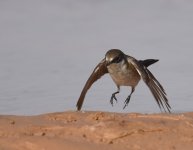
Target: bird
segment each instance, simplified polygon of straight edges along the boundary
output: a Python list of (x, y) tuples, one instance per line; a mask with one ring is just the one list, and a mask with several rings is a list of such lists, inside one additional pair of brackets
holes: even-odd
[(77, 111), (80, 111), (82, 107), (83, 103), (85, 97), (87, 92), (94, 82), (101, 78), (104, 75), (108, 73), (111, 77), (117, 87), (117, 91), (112, 94), (110, 101), (111, 105), (113, 106), (114, 101), (117, 101), (116, 94), (120, 93), (120, 87), (123, 86), (129, 86), (131, 87), (131, 91), (127, 98), (126, 97), (125, 103), (123, 109), (125, 109), (128, 105), (130, 101), (131, 97), (131, 96), (135, 90), (136, 87), (141, 79), (142, 79), (150, 90), (158, 105), (161, 111), (163, 110), (167, 112), (171, 113), (171, 107), (168, 100), (167, 95), (163, 87), (150, 71), (149, 71), (147, 67), (159, 61), (158, 59), (154, 59), (138, 60), (131, 56), (125, 54), (119, 49), (111, 49), (106, 52), (105, 56), (94, 69), (87, 81), (81, 93), (76, 105), (77, 109)]

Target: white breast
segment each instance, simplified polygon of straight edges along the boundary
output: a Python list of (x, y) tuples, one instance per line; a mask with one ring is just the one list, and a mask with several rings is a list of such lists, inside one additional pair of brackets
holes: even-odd
[(129, 65), (127, 65), (124, 61), (124, 60), (119, 63), (114, 63), (110, 65), (107, 67), (110, 75), (115, 83), (118, 85), (123, 86), (136, 86), (138, 83), (140, 79), (140, 76), (136, 70), (129, 67)]

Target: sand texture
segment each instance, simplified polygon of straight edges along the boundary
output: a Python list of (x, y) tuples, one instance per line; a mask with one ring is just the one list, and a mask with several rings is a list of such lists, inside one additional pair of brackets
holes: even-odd
[(117, 149), (122, 150), (128, 149), (133, 150), (145, 150), (143, 149), (152, 150), (193, 150), (193, 112), (189, 113), (181, 114), (145, 114), (131, 113), (127, 114), (100, 112), (77, 112), (69, 111), (66, 112), (47, 114), (36, 116), (12, 116), (0, 115), (0, 150), (54, 150), (52, 149), (61, 150), (67, 149), (70, 150), (108, 150), (113, 150)]

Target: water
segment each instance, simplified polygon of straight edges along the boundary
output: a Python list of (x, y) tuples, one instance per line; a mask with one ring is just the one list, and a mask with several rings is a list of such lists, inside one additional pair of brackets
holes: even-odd
[[(192, 58), (193, 54), (193, 2), (188, 0), (178, 0), (118, 1), (114, 0), (98, 1), (90, 0), (92, 1), (82, 0), (73, 1), (67, 0), (45, 1), (33, 0), (35, 1), (21, 0), (16, 1), (11, 0), (7, 1), (0, 1), (0, 114), (33, 115), (44, 113), (71, 110), (75, 110), (75, 106), (80, 93), (87, 79), (92, 71), (99, 61), (103, 59), (107, 49), (116, 48), (122, 49), (125, 53), (133, 56), (138, 59), (156, 58), (161, 60), (159, 62), (151, 66), (150, 69), (166, 89), (173, 112), (183, 112), (192, 111), (193, 105), (193, 93), (191, 85), (193, 82), (193, 62)], [(124, 100), (130, 92), (130, 88), (126, 87), (121, 88), (121, 92), (118, 96), (119, 101), (113, 108), (109, 103), (109, 99), (112, 93), (116, 91), (116, 87), (107, 74), (104, 77), (94, 84), (87, 94), (83, 108), (85, 110), (93, 110), (119, 112), (129, 112), (156, 113), (160, 111), (151, 94), (145, 84), (141, 81), (133, 95), (129, 106), (123, 111)]]

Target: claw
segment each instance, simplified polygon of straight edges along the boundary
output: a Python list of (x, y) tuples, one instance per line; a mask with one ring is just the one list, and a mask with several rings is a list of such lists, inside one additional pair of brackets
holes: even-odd
[(126, 100), (125, 99), (125, 104), (123, 108), (124, 110), (128, 105), (131, 97), (130, 94)]
[(128, 105), (132, 94), (135, 90), (135, 86), (134, 88), (133, 86), (130, 94), (125, 101), (125, 104), (123, 108), (124, 110)]
[(115, 95), (119, 93), (120, 89), (119, 86), (117, 86), (118, 90), (114, 93), (112, 95), (110, 101), (110, 102), (113, 107), (113, 101), (115, 100), (117, 103), (117, 99)]
[(110, 100), (111, 105), (113, 106), (113, 101), (114, 99), (117, 103), (117, 99), (115, 95), (118, 93), (113, 93)]

